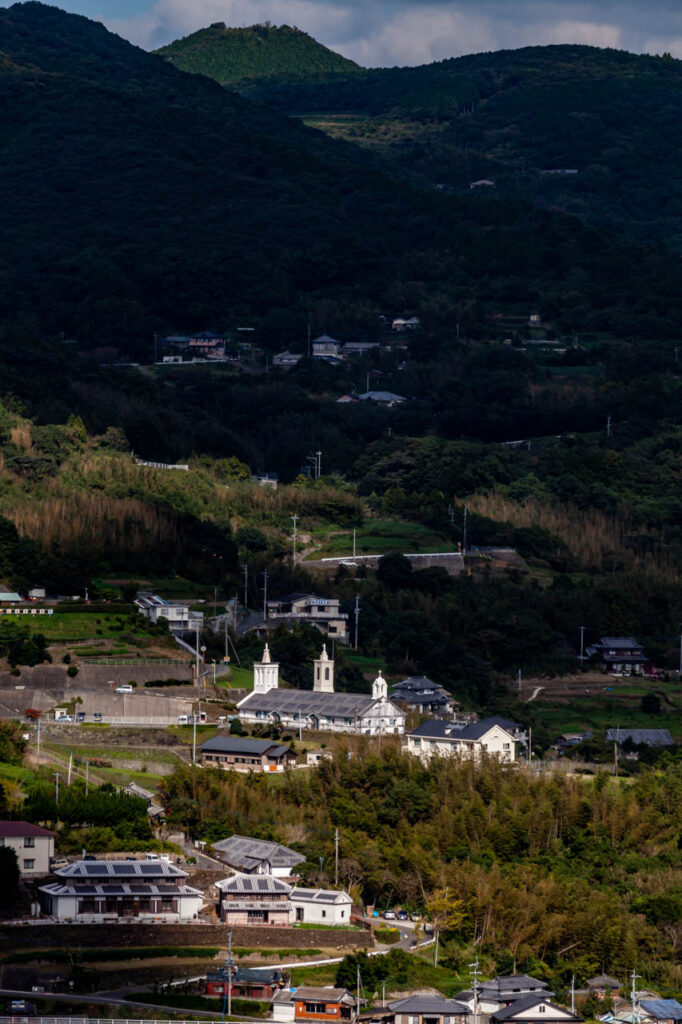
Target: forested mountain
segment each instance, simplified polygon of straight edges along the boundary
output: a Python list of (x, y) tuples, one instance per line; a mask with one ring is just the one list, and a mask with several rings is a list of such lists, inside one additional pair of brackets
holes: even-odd
[(343, 306), (348, 318), (367, 330), (385, 303), (404, 309), (430, 303), (435, 324), (452, 324), (462, 303), (519, 309), (539, 302), (567, 326), (592, 314), (608, 329), (616, 326), (610, 310), (633, 306), (667, 336), (682, 330), (682, 306), (677, 261), (586, 230), (576, 219), (534, 209), (524, 201), (497, 202), (481, 195), (451, 196), (419, 185), (358, 148), (339, 143), (222, 88), (204, 77), (186, 74), (106, 32), (103, 26), (35, 2), (0, 10), (0, 133), (5, 171), (0, 182), (0, 318), (30, 317), (36, 329), (82, 340), (147, 344), (154, 330), (216, 327), (277, 309), (290, 319), (296, 310), (305, 324), (311, 304), (322, 298)]
[[(595, 224), (612, 225), (642, 239), (658, 238), (682, 246), (682, 190), (677, 173), (682, 153), (677, 126), (682, 115), (682, 63), (667, 56), (657, 57), (576, 45), (557, 45), (472, 55), (412, 68), (377, 69), (326, 80), (287, 80), (286, 76), (238, 86), (246, 93), (289, 113), (324, 112), (320, 126), (364, 145), (373, 146), (443, 186), (459, 190), (482, 178), (494, 181), (497, 192), (527, 199), (537, 204), (576, 214)], [(330, 121), (326, 114), (345, 115)]]
[(286, 25), (276, 27), (268, 23), (254, 25), (247, 28), (229, 28), (223, 23), (216, 23), (154, 51), (182, 70), (205, 75), (214, 79), (223, 85), (229, 85), (245, 78), (282, 74), (305, 76), (330, 73), (352, 73), (360, 68), (354, 63), (319, 43), (306, 33)]

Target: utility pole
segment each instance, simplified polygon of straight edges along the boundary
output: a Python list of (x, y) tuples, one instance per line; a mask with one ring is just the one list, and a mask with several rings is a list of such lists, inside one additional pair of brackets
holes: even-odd
[(682, 677), (682, 634), (680, 637), (680, 665), (679, 669), (680, 677)]
[(633, 1017), (635, 1024), (639, 1024), (639, 1017), (638, 996), (636, 988), (636, 980), (640, 978), (640, 976), (636, 974), (634, 967), (631, 974), (631, 1000)]
[(293, 543), (292, 560), (292, 564), (295, 565), (296, 561), (296, 552), (297, 530), (297, 523), (298, 515), (294, 513), (291, 517), (293, 524)]
[(618, 742), (614, 742), (614, 777), (618, 777)]
[(358, 647), (358, 627), (360, 610), (359, 601), (359, 595), (356, 594), (355, 599), (355, 606), (354, 610), (355, 620), (354, 648), (356, 651)]
[(463, 530), (462, 553), (463, 559), (466, 555), (467, 545), (467, 521), (468, 509), (465, 504), (463, 515)]
[(158, 339), (157, 333), (154, 333), (153, 338), (154, 336), (154, 363), (156, 364), (158, 360), (157, 349), (157, 337)]
[(321, 478), (321, 460), (322, 452), (319, 450), (315, 453), (317, 457), (317, 479)]
[(58, 806), (59, 798), (59, 783), (60, 773), (55, 773), (56, 785), (55, 798), (55, 802)]
[(479, 1001), (478, 998), (478, 975), (479, 963), (477, 958), (473, 963), (469, 965), (473, 970), (473, 997), (474, 1001), (473, 1014), (473, 1024), (478, 1024)]
[[(224, 634), (225, 654), (224, 658), (226, 665), (229, 659), (228, 640), (228, 609), (227, 604), (225, 608), (224, 625)], [(236, 619), (236, 594), (235, 596), (235, 621)], [(236, 620), (235, 622), (235, 634), (236, 632)]]
[(71, 785), (73, 755), (72, 751), (70, 754), (68, 768), (67, 782), (67, 786)]
[(575, 975), (572, 975), (571, 982), (571, 1013), (574, 1014), (575, 1012)]
[(263, 616), (264, 622), (267, 618), (267, 587), (268, 573), (267, 569), (262, 572), (264, 581), (263, 588)]
[(214, 618), (216, 617), (217, 613), (217, 588), (218, 587), (214, 586)]
[(452, 505), (448, 505), (447, 513), (449, 522), (451, 527), (454, 527), (455, 515), (455, 510)]
[[(580, 628), (580, 654), (579, 659), (581, 668), (583, 667), (584, 657), (584, 635), (585, 627), (581, 625)], [(680, 658), (682, 667), (682, 636), (681, 639), (681, 653)]]
[(611, 415), (608, 415), (607, 418), (606, 433), (606, 437), (609, 438), (611, 437), (611, 431), (612, 419)]
[(245, 609), (248, 609), (248, 563), (244, 563), (241, 568), (244, 575), (244, 603)]
[(197, 715), (194, 711), (192, 715), (193, 725), (193, 744), (192, 763), (195, 764), (196, 762), (196, 733)]
[(339, 831), (338, 826), (335, 830), (334, 842), (335, 844), (335, 886), (338, 886), (338, 879), (339, 857)]
[(232, 1005), (232, 976), (234, 965), (234, 958), (232, 952), (232, 928), (228, 932), (228, 947), (226, 955), (225, 966), (226, 979), (225, 994), (223, 1002), (223, 1011), (222, 1018), (225, 1019), (225, 1011), (227, 1005), (227, 1015), (231, 1017)]
[(309, 322), (307, 328), (307, 343), (308, 357), (311, 357), (312, 353), (311, 346), (311, 327)]
[(195, 626), (196, 638), (196, 677), (195, 684), (197, 688), (199, 686), (200, 672), (200, 623), (198, 619)]
[(519, 667), (517, 675), (518, 681), (518, 692), (519, 696), (521, 695), (522, 685), (522, 671)]
[(86, 765), (85, 788), (85, 795), (87, 798), (89, 787), (89, 760), (90, 759), (86, 758)]
[(353, 560), (355, 560), (356, 554), (356, 530), (354, 527), (353, 532), (353, 547), (352, 554)]
[(37, 725), (37, 758), (36, 765), (39, 769), (40, 765), (41, 745), (41, 720), (38, 716)]

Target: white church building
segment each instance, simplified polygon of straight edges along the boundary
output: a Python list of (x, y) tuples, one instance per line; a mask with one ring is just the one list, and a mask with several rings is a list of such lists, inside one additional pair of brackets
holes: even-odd
[(286, 728), (353, 733), (371, 735), (404, 734), (406, 713), (388, 697), (387, 684), (380, 672), (374, 681), (371, 694), (335, 693), (334, 688), (334, 661), (330, 659), (324, 644), (320, 657), (314, 661), (314, 687), (312, 691), (281, 689), (278, 685), (279, 664), (272, 662), (267, 643), (260, 663), (254, 663), (254, 690), (237, 704), (239, 719), (246, 724), (278, 724)]

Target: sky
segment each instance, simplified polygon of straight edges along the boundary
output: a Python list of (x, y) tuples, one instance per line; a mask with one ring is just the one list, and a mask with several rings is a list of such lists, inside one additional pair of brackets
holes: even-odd
[[(669, 52), (682, 59), (682, 0), (532, 0), (60, 0), (57, 6), (101, 21), (110, 29), (144, 49), (152, 49), (220, 20), (231, 26), (243, 26), (268, 20), (275, 24), (295, 25), (326, 45), (365, 66), (414, 65), (468, 53), (539, 44), (580, 43), (651, 53)], [(14, 0), (0, 0), (0, 7), (9, 7)]]

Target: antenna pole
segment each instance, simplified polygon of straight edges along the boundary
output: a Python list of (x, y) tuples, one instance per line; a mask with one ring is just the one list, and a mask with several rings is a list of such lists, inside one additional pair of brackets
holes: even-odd
[(336, 827), (334, 840), (335, 844), (335, 886), (338, 886), (339, 855), (339, 829)]
[(359, 601), (359, 595), (356, 594), (355, 599), (355, 610), (354, 608), (355, 622), (354, 649), (357, 650), (358, 646), (358, 627), (360, 610)]
[(298, 515), (294, 513), (291, 517), (293, 524), (293, 545), (292, 560), (292, 564), (295, 565), (296, 561), (296, 552), (297, 530), (297, 523)]
[(266, 568), (262, 573), (264, 581), (263, 588), (263, 618), (265, 622), (267, 615), (267, 588), (268, 572)]

